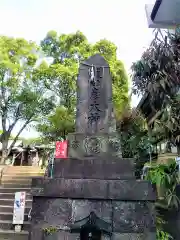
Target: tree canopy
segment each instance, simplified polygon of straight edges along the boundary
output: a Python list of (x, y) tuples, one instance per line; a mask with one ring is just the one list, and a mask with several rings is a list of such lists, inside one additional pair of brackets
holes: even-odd
[(58, 107), (57, 107), (53, 113), (44, 118), (43, 122), (42, 122), (37, 126), (37, 130), (43, 134), (44, 141), (48, 141), (52, 142), (57, 140), (61, 140), (61, 138), (66, 139), (67, 134), (73, 132), (74, 132), (74, 114), (66, 108), (62, 106)]
[[(48, 115), (53, 108), (53, 104), (52, 97), (47, 97), (45, 93), (44, 88), (40, 81), (34, 77), (38, 56), (39, 48), (35, 43), (26, 41), (26, 40), (19, 38), (13, 38), (2, 36), (0, 38), (0, 106), (2, 131), (0, 134), (0, 141), (2, 144), (2, 154), (1, 163), (3, 163), (5, 159), (8, 155), (15, 143), (18, 138), (24, 129), (31, 123), (40, 119), (43, 115)], [(19, 122), (21, 126), (12, 143), (11, 146), (8, 146), (8, 141), (10, 137), (13, 130), (14, 130)]]
[(42, 133), (42, 135), (52, 140), (57, 139), (58, 135), (65, 136), (67, 133), (72, 131), (74, 127), (76, 95), (76, 82), (78, 71), (79, 63), (85, 59), (96, 53), (100, 53), (109, 63), (111, 71), (113, 84), (113, 98), (116, 114), (120, 115), (124, 107), (128, 102), (128, 78), (122, 62), (117, 57), (117, 47), (111, 42), (105, 39), (99, 41), (94, 44), (90, 44), (84, 34), (78, 31), (72, 34), (64, 34), (58, 35), (55, 31), (51, 31), (47, 33), (47, 35), (41, 42), (41, 47), (45, 55), (51, 62), (49, 65), (42, 63), (38, 70), (37, 68), (36, 75), (37, 79), (41, 79), (46, 87), (52, 93), (56, 96), (56, 101), (57, 107), (56, 111), (45, 118), (43, 122), (37, 126), (38, 131)]
[(162, 32), (158, 29), (155, 33), (155, 37), (147, 50), (143, 54), (140, 60), (136, 62), (132, 65), (132, 74), (133, 92), (139, 95), (143, 95), (146, 93), (150, 93), (152, 101), (157, 100), (162, 102), (162, 104), (167, 103), (168, 99), (174, 96), (178, 89), (177, 88), (180, 83), (180, 70), (179, 66), (180, 58), (180, 40), (179, 35)]
[(151, 143), (148, 134), (148, 130), (146, 120), (138, 110), (134, 108), (133, 109), (126, 107), (122, 113), (121, 117), (118, 119), (117, 124), (117, 130), (121, 136), (122, 157), (127, 158), (134, 158), (136, 166), (135, 170), (135, 174), (137, 178), (140, 178), (142, 173), (142, 169), (145, 163), (150, 160), (150, 155), (149, 155), (151, 147)]
[(145, 120), (140, 112), (135, 109), (128, 109), (126, 108), (122, 114), (121, 117), (117, 123), (117, 130), (121, 133), (122, 137), (122, 145), (123, 153), (124, 157), (139, 157), (139, 156), (144, 154), (145, 151), (146, 155), (149, 151), (149, 148), (146, 146), (149, 145), (147, 125)]
[[(61, 137), (65, 138), (68, 133), (74, 131), (75, 108), (76, 100), (76, 82), (79, 63), (90, 56), (96, 53), (100, 53), (108, 61), (111, 71), (113, 83), (113, 99), (115, 107), (115, 111), (117, 115), (121, 115), (122, 109), (128, 104), (128, 78), (122, 62), (118, 60), (116, 52), (117, 48), (113, 43), (105, 39), (99, 41), (94, 44), (90, 44), (84, 34), (78, 31), (72, 34), (63, 34), (59, 35), (54, 31), (49, 31), (47, 35), (41, 42), (39, 47), (33, 42), (20, 38), (14, 38), (3, 36), (0, 37), (0, 100), (1, 124), (0, 141), (2, 144), (2, 153), (1, 164), (6, 159), (12, 148), (24, 129), (32, 124), (36, 123), (36, 128), (45, 139), (49, 141), (54, 141)], [(15, 136), (14, 131), (20, 123), (20, 128)], [(13, 141), (10, 147), (7, 141), (12, 138), (13, 132)], [(42, 61), (42, 55), (45, 60)]]

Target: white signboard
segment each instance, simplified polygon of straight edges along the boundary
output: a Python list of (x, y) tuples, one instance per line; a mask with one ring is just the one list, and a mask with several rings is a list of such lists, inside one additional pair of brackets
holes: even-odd
[(13, 220), (13, 224), (16, 225), (22, 225), (24, 221), (24, 216), (25, 206), (26, 192), (16, 192), (15, 195), (14, 205)]

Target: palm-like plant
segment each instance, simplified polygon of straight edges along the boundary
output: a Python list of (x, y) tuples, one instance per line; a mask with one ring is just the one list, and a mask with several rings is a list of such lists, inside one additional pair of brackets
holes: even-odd
[[(180, 101), (175, 97), (179, 90), (180, 84), (180, 37), (177, 35), (167, 33), (163, 33), (158, 30), (155, 33), (155, 37), (148, 49), (145, 51), (140, 60), (132, 65), (132, 73), (133, 93), (139, 95), (147, 96), (150, 101), (150, 105), (153, 112), (161, 112), (161, 118), (155, 122), (152, 135), (157, 139), (161, 140), (165, 139), (176, 145), (180, 156)], [(176, 195), (176, 187), (179, 182), (176, 169), (176, 164), (175, 162), (168, 165), (159, 165), (152, 168), (147, 177), (151, 182), (156, 184), (159, 188), (163, 187), (164, 191), (163, 198), (164, 202), (168, 208), (179, 206), (179, 200)], [(159, 228), (157, 234), (157, 239), (170, 239), (170, 237)]]
[(122, 137), (122, 146), (125, 158), (126, 157), (134, 157), (139, 156), (139, 153), (147, 150), (148, 138), (147, 124), (141, 113), (136, 109), (130, 109), (130, 108), (124, 110), (121, 115), (117, 122), (117, 130), (121, 133)]
[(151, 94), (152, 103), (161, 100), (161, 105), (165, 105), (168, 100), (172, 96), (178, 91), (177, 87), (180, 83), (180, 70), (179, 66), (180, 58), (180, 39), (178, 35), (168, 34), (170, 33), (163, 34), (159, 29), (155, 33), (155, 37), (148, 49), (144, 53), (139, 61), (138, 61), (132, 65), (132, 76), (133, 90), (135, 94), (140, 94), (142, 95), (147, 94)]
[(150, 143), (148, 135), (147, 125), (145, 120), (144, 118), (137, 109), (126, 108), (119, 119), (117, 119), (117, 131), (120, 132), (121, 136), (121, 141), (122, 151), (123, 157), (127, 158), (131, 157), (135, 158), (136, 170), (135, 174), (137, 178), (140, 178), (142, 173), (142, 169), (145, 163), (149, 160), (148, 156), (149, 156)]
[(156, 112), (161, 111), (161, 118), (155, 122), (154, 133), (155, 137), (168, 140), (173, 144), (177, 146), (178, 150), (178, 154), (180, 155), (180, 100), (178, 93), (180, 86), (180, 36), (168, 33), (162, 33), (159, 29), (155, 33), (155, 37), (148, 49), (145, 51), (140, 60), (132, 65), (132, 76), (133, 90), (135, 94), (147, 95), (151, 105), (152, 111)]
[(156, 238), (158, 240), (170, 240), (174, 238), (168, 233), (164, 231), (163, 232), (163, 227), (166, 223), (163, 219), (161, 215), (160, 214), (156, 216), (156, 229), (157, 227)]
[[(177, 166), (174, 160), (172, 159), (170, 163), (168, 165), (162, 164), (161, 165), (153, 166), (148, 173), (147, 178), (149, 180), (154, 184), (156, 184), (158, 190), (159, 188), (163, 189), (163, 199), (161, 195), (158, 199), (157, 206), (167, 209), (176, 208), (177, 210), (180, 204), (180, 201), (176, 194), (176, 188), (179, 183), (178, 173), (177, 168)], [(166, 240), (173, 239), (172, 236), (171, 237), (169, 233), (163, 231), (163, 227), (166, 223), (163, 219), (163, 218), (159, 213), (157, 210), (156, 222), (157, 232), (156, 239), (159, 240)]]
[(160, 230), (159, 230), (158, 230), (156, 234), (156, 239), (159, 240), (169, 240), (174, 238), (168, 233)]
[(153, 135), (160, 136), (161, 136), (162, 139), (165, 139), (169, 141), (174, 145), (177, 146), (178, 154), (180, 157), (180, 95), (176, 95), (176, 96), (172, 98), (167, 106), (164, 110), (162, 115), (160, 119), (156, 119), (153, 132)]
[(163, 201), (164, 205), (160, 205), (162, 206), (166, 206), (169, 208), (174, 208), (172, 207), (178, 208), (180, 204), (180, 201), (176, 194), (176, 188), (179, 183), (179, 179), (176, 162), (172, 159), (169, 164), (160, 164), (156, 166), (152, 167), (148, 173), (147, 178), (149, 180), (154, 184), (156, 184), (157, 188), (163, 190), (163, 192), (162, 196), (158, 196), (160, 201), (164, 200)]

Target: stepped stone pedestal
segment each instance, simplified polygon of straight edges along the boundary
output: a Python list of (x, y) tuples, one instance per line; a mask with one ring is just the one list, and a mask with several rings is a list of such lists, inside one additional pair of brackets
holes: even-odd
[[(152, 240), (156, 239), (155, 228), (155, 213), (154, 204), (155, 196), (151, 184), (146, 181), (137, 181), (133, 175), (133, 159), (111, 158), (108, 155), (106, 159), (96, 158), (86, 159), (85, 161), (76, 159), (67, 159), (69, 160), (59, 159), (55, 160), (54, 179), (46, 178), (39, 178), (33, 179), (32, 186), (33, 197), (32, 226), (31, 239), (36, 240), (44, 239), (42, 230), (51, 226), (57, 227), (58, 231), (56, 234), (58, 239), (79, 239), (83, 225), (80, 223), (78, 230), (77, 222), (89, 217), (92, 212), (102, 221), (98, 229), (101, 231), (101, 239), (120, 239), (124, 240), (129, 239), (148, 239)], [(108, 227), (108, 232), (103, 232), (103, 220)], [(81, 223), (86, 225), (86, 221)], [(72, 230), (76, 227), (76, 231)]]
[[(112, 107), (112, 95), (111, 82), (108, 65), (101, 56), (97, 55), (91, 58), (80, 66), (79, 86), (77, 108), (76, 129), (77, 133), (68, 135), (68, 159), (55, 159), (53, 174), (53, 178), (37, 178), (32, 180), (32, 188), (33, 200), (30, 240), (51, 240), (73, 240), (77, 239), (84, 240), (88, 239), (97, 240), (156, 240), (155, 213), (154, 202), (156, 197), (151, 184), (147, 181), (139, 181), (135, 179), (134, 172), (134, 160), (122, 158), (120, 143), (120, 139), (115, 130), (115, 122)], [(93, 93), (97, 88), (98, 76), (101, 77), (100, 89), (98, 95), (103, 96), (103, 100), (98, 100), (97, 93), (93, 104), (91, 100)], [(45, 230), (50, 230), (50, 226), (56, 229), (51, 235), (45, 235)], [(93, 82), (94, 90), (89, 81), (87, 72), (90, 73), (90, 78)], [(92, 105), (95, 104), (95, 112), (91, 112)], [(86, 99), (90, 91), (91, 92), (88, 102)]]

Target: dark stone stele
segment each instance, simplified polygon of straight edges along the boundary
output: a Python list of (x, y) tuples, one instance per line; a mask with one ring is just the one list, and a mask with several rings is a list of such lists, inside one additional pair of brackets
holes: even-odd
[[(55, 159), (53, 173), (53, 178), (45, 177), (33, 178), (32, 183), (33, 204), (32, 211), (32, 219), (30, 235), (30, 240), (52, 239), (65, 240), (73, 240), (77, 239), (84, 240), (88, 239), (105, 240), (138, 240), (156, 240), (155, 215), (154, 202), (156, 198), (155, 193), (151, 185), (148, 181), (135, 180), (134, 169), (134, 159), (123, 159), (121, 153), (120, 137), (117, 133), (112, 101), (112, 84), (109, 66), (103, 57), (97, 54), (91, 57), (80, 65), (79, 74), (77, 81), (77, 102), (76, 125), (76, 133), (68, 135), (68, 159)], [(43, 229), (51, 226), (56, 227), (58, 231), (49, 236), (44, 235)]]

